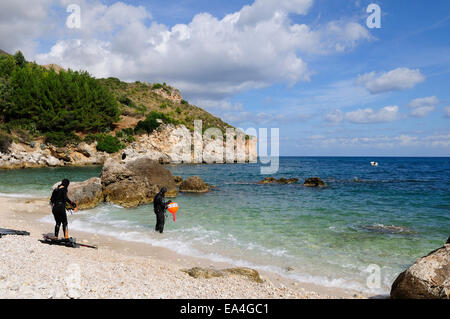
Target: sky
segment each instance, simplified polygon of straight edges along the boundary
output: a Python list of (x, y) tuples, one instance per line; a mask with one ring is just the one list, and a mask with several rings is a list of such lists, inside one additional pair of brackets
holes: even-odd
[[(396, 0), (257, 0), (253, 1), (223, 0), (134, 0), (113, 1), (109, 0), (16, 0), (0, 2), (0, 48), (11, 53), (21, 49), (27, 59), (42, 64), (53, 63), (76, 70), (85, 70), (97, 77), (117, 77), (125, 81), (165, 82), (181, 90), (185, 99), (239, 128), (280, 128), (280, 154), (286, 156), (450, 156), (450, 0)], [(380, 7), (380, 28), (370, 28), (366, 21), (374, 11), (366, 12), (371, 3)], [(79, 5), (80, 11), (67, 11), (71, 4)]]

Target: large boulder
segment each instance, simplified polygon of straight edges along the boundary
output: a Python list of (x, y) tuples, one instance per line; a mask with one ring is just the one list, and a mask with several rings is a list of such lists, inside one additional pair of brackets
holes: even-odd
[(210, 190), (210, 185), (207, 184), (203, 182), (203, 181), (200, 177), (196, 176), (192, 176), (180, 183), (180, 192), (202, 193), (203, 193), (211, 191)]
[(444, 246), (419, 259), (410, 267), (399, 275), (394, 282), (391, 289), (391, 298), (398, 299), (450, 299), (450, 244), (445, 244)]
[(101, 175), (101, 180), (103, 188), (103, 192), (106, 201), (120, 205), (124, 207), (134, 207), (144, 204), (153, 202), (154, 196), (159, 192), (162, 187), (168, 188), (167, 197), (177, 197), (178, 191), (172, 173), (156, 161), (146, 157), (141, 157), (133, 160), (123, 161), (111, 158), (107, 160), (103, 167)]
[(303, 186), (308, 187), (325, 187), (327, 186), (325, 182), (324, 182), (318, 177), (310, 177), (312, 178), (307, 178), (304, 183)]
[[(77, 203), (79, 209), (90, 209), (96, 207), (100, 203), (104, 201), (102, 190), (102, 186), (100, 178), (94, 177), (82, 182), (71, 182), (68, 188), (68, 196), (73, 202)], [(53, 187), (54, 190), (61, 182), (57, 182)]]

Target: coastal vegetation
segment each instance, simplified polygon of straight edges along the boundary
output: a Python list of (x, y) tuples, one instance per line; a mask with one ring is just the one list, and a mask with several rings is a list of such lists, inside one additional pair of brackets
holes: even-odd
[(12, 141), (28, 144), (33, 140), (42, 137), (45, 143), (60, 147), (77, 144), (83, 141), (90, 143), (97, 141), (97, 149), (110, 153), (116, 152), (135, 140), (135, 136), (141, 134), (149, 134), (161, 124), (182, 124), (193, 132), (195, 120), (203, 120), (203, 130), (209, 127), (217, 127), (224, 133), (226, 129), (231, 126), (213, 115), (183, 99), (179, 91), (165, 83), (124, 82), (117, 78), (96, 79), (87, 72), (81, 71), (66, 70), (56, 65), (43, 66), (27, 61), (22, 53), (19, 51), (12, 55), (5, 53), (0, 54), (0, 147), (7, 149)]

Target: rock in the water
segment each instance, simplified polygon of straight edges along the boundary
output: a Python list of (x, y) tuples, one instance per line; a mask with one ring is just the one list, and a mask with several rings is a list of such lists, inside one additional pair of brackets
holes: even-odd
[(375, 225), (370, 225), (362, 226), (362, 228), (367, 230), (369, 231), (382, 233), (393, 234), (402, 234), (400, 233), (407, 234), (414, 234), (415, 232), (407, 227), (390, 225), (377, 224)]
[(192, 192), (201, 193), (208, 192), (210, 191), (210, 187), (208, 184), (204, 183), (202, 179), (200, 177), (196, 176), (191, 176), (180, 184), (180, 192)]
[(327, 186), (325, 182), (320, 179), (319, 177), (314, 177), (310, 178), (307, 178), (304, 183), (303, 186), (310, 187), (325, 187)]
[(262, 283), (263, 281), (259, 274), (256, 270), (248, 268), (242, 267), (230, 268), (221, 270), (217, 270), (209, 268), (192, 267), (194, 268), (181, 270), (184, 272), (195, 278), (206, 278), (221, 277), (229, 275), (240, 275), (249, 278), (249, 279), (258, 283)]
[(101, 180), (103, 187), (103, 192), (106, 201), (126, 207), (135, 207), (139, 205), (153, 202), (154, 197), (162, 187), (168, 188), (167, 197), (177, 197), (178, 191), (172, 173), (157, 162), (147, 157), (142, 157), (128, 161), (121, 161), (112, 159), (108, 159), (103, 168), (101, 175)]
[[(77, 203), (79, 209), (88, 209), (96, 207), (100, 203), (104, 201), (102, 190), (102, 186), (100, 178), (94, 177), (82, 182), (71, 182), (68, 188), (68, 196), (73, 202)], [(61, 182), (57, 182), (53, 187), (54, 190)]]
[(293, 184), (298, 183), (298, 178), (290, 178), (288, 179), (284, 178), (276, 179), (273, 177), (266, 177), (265, 179), (257, 183), (260, 184)]
[(450, 244), (445, 244), (444, 246), (419, 259), (410, 267), (405, 271), (400, 274), (394, 282), (391, 289), (391, 298), (398, 299), (446, 299), (450, 298)]
[(178, 186), (180, 186), (182, 184), (183, 180), (181, 176), (175, 176), (174, 179), (175, 184)]

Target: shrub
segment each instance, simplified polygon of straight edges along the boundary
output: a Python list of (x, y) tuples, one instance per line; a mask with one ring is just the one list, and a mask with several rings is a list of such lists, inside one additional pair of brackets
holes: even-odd
[(80, 142), (81, 142), (81, 138), (72, 132), (68, 133), (62, 132), (48, 132), (46, 133), (45, 134), (45, 142), (49, 144), (51, 144), (58, 147), (63, 147), (69, 144), (76, 144)]
[(97, 140), (97, 138), (96, 134), (95, 134), (90, 133), (85, 136), (84, 141), (85, 142), (89, 144), (90, 144)]
[(153, 111), (149, 113), (149, 114), (145, 120), (141, 121), (138, 122), (134, 130), (135, 134), (140, 134), (144, 132), (148, 134), (149, 134), (154, 131), (157, 127), (159, 127), (161, 123), (157, 120), (161, 120), (163, 123), (168, 124), (178, 124), (178, 121), (177, 121), (165, 114), (159, 112)]
[(119, 101), (120, 103), (132, 108), (137, 108), (137, 105), (128, 97), (123, 95), (119, 97)]
[(179, 114), (183, 113), (182, 112), (181, 108), (179, 107), (177, 107), (175, 111)]
[(97, 142), (98, 142), (97, 146), (97, 150), (99, 151), (103, 151), (109, 153), (115, 153), (124, 148), (126, 146), (116, 137), (114, 137), (110, 135), (103, 134), (99, 134), (98, 136), (97, 134)]
[(9, 153), (9, 149), (11, 145), (12, 141), (12, 137), (7, 134), (2, 132), (0, 132), (0, 152), (3, 153)]
[(152, 90), (155, 90), (163, 87), (163, 85), (159, 83), (155, 83), (154, 85), (153, 83)]
[(188, 101), (187, 101), (183, 99), (181, 100), (181, 104), (188, 105), (189, 104)]

